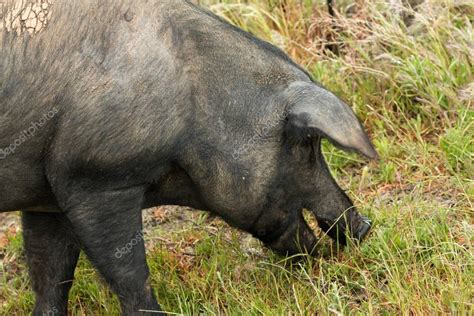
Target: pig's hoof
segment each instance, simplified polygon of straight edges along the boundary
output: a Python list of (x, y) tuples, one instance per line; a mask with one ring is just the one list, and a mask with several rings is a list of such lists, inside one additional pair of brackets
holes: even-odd
[(362, 216), (361, 217), (361, 222), (360, 227), (356, 235), (356, 239), (359, 241), (362, 241), (372, 228), (372, 222), (368, 217)]

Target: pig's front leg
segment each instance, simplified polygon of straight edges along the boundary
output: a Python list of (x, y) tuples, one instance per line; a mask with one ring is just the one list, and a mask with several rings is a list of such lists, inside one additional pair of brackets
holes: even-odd
[(58, 201), (62, 204), (68, 218), (81, 243), (85, 252), (89, 259), (119, 297), (123, 315), (159, 315), (160, 307), (149, 284), (149, 269), (146, 261), (142, 225), (141, 209), (143, 200), (144, 189), (140, 187), (112, 190), (108, 190), (101, 192), (83, 192), (78, 189), (69, 187), (67, 191), (59, 194)]

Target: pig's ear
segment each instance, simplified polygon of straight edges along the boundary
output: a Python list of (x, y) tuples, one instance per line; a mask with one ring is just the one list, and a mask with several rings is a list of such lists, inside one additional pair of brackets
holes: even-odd
[(314, 84), (302, 82), (297, 82), (290, 85), (286, 92), (285, 98), (290, 102), (288, 117), (288, 129), (292, 132), (303, 137), (319, 135), (326, 138), (337, 146), (350, 151), (355, 151), (371, 159), (377, 159), (378, 155), (358, 119), (350, 107), (333, 94), (325, 89)]

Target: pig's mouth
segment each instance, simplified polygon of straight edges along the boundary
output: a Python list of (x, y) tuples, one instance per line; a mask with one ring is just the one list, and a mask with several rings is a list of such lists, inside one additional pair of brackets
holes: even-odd
[(319, 227), (328, 235), (342, 245), (347, 245), (347, 237), (358, 243), (362, 241), (366, 237), (370, 231), (372, 227), (372, 221), (366, 216), (361, 215), (354, 211), (350, 213), (347, 217), (343, 217), (339, 219), (335, 220), (329, 220), (323, 219), (318, 216), (313, 212), (317, 220)]
[[(294, 212), (295, 216), (291, 220), (281, 234), (274, 238), (265, 242), (270, 248), (279, 253), (285, 255), (291, 255), (305, 253), (312, 255), (316, 255), (318, 241), (313, 231), (308, 224), (301, 211)], [(367, 235), (372, 227), (372, 223), (368, 217), (359, 215), (355, 210), (343, 218), (332, 222), (316, 217), (320, 228), (332, 238), (342, 245), (347, 245), (347, 239), (353, 240), (357, 243), (363, 240)], [(313, 211), (311, 215), (316, 215)]]
[[(316, 255), (317, 251), (318, 240), (315, 233), (306, 220), (303, 215), (303, 210), (294, 209), (290, 216), (280, 225), (278, 231), (272, 231), (272, 234), (253, 234), (259, 238), (270, 248), (280, 254), (285, 255), (293, 255), (305, 253), (311, 255)], [(319, 227), (334, 240), (342, 245), (346, 245), (349, 238), (357, 243), (363, 240), (371, 230), (372, 224), (371, 220), (367, 216), (362, 216), (353, 208), (342, 217), (334, 220), (324, 219), (318, 216), (317, 212), (310, 211), (311, 216), (316, 217)]]

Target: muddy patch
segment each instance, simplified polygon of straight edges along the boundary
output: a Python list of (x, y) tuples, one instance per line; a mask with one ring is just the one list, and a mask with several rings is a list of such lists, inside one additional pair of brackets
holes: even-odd
[(16, 0), (7, 4), (0, 2), (0, 32), (5, 30), (8, 32), (14, 32), (19, 35), (27, 32), (32, 35), (40, 32), (45, 29), (51, 16), (53, 0), (38, 0), (34, 1)]

